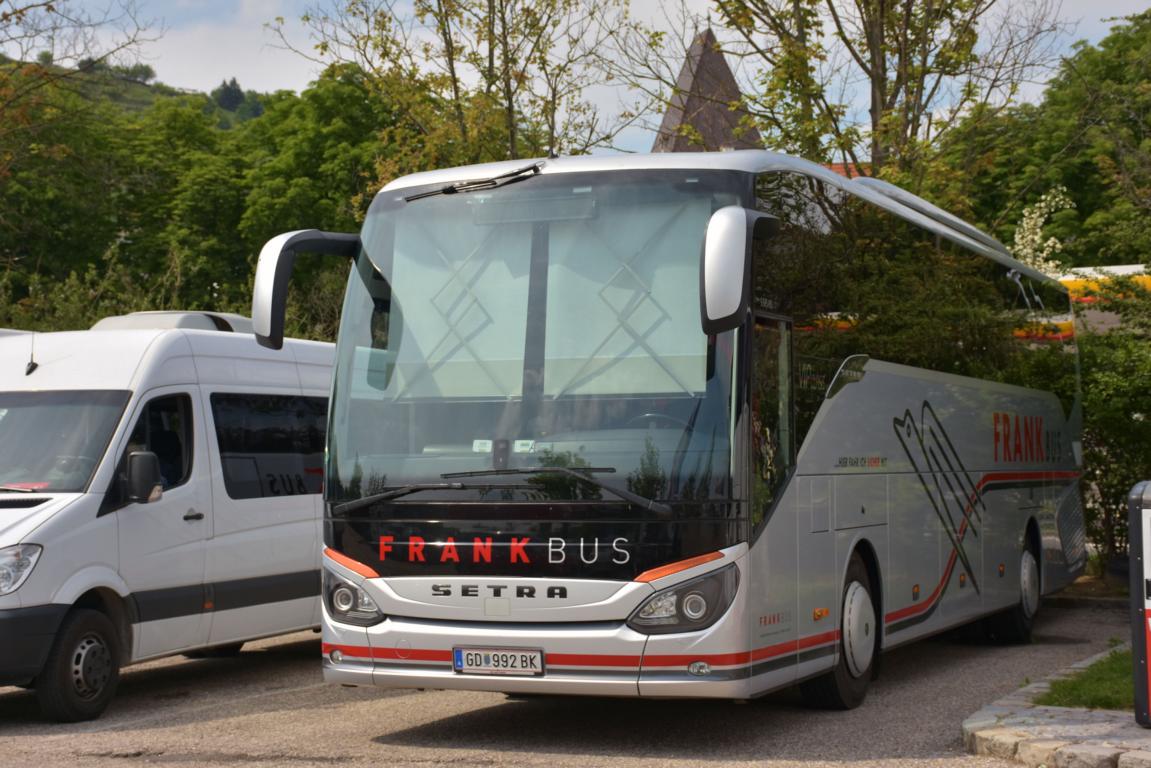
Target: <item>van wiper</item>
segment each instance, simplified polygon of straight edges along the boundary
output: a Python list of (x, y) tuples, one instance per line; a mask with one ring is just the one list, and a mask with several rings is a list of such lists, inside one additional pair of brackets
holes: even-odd
[(489, 178), (457, 182), (446, 186), (405, 197), (405, 202), (410, 202), (428, 197), (440, 195), (446, 195), (497, 188), (529, 178), (541, 173), (543, 162), (539, 162)]
[(475, 477), (522, 474), (532, 475), (549, 474), (561, 474), (570, 476), (593, 485), (637, 506), (666, 515), (672, 515), (672, 509), (664, 504), (624, 489), (613, 487), (592, 476), (593, 473), (613, 473), (617, 470), (612, 467), (584, 467), (574, 468), (557, 466), (555, 467), (527, 467), (473, 471), (441, 474), (444, 479), (464, 477)]
[(422, 483), (396, 487), (337, 505), (332, 508), (332, 514), (341, 514), (392, 499), (427, 490), (467, 490), (480, 489), (484, 491), (514, 489), (523, 489), (528, 486), (521, 484), (468, 484), (457, 482), (445, 483)]
[(4, 485), (0, 485), (0, 491), (8, 492), (31, 493), (35, 492), (34, 489), (18, 486)]

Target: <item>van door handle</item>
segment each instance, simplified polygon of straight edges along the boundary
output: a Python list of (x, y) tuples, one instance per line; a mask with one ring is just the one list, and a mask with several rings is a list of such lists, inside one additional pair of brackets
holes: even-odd
[(185, 515), (183, 516), (183, 520), (188, 521), (195, 521), (204, 519), (204, 514), (193, 509), (189, 509)]

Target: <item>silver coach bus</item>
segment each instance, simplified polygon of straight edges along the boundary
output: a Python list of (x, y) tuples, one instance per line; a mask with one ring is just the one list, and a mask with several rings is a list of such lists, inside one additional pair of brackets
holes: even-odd
[(1078, 488), (1081, 458), (1077, 357), (1066, 290), (1013, 259), (999, 242), (919, 198), (881, 181), (843, 178), (813, 163), (760, 151), (507, 162), (417, 174), (393, 181), (376, 196), (359, 236), (305, 230), (273, 238), (259, 256), (253, 310), (258, 337), (268, 347), (280, 344), (287, 284), (296, 252), (346, 255), (352, 264), (341, 323), (327, 440), (323, 644), (325, 679), (345, 684), (596, 695), (748, 698), (797, 683), (816, 704), (847, 709), (861, 703), (882, 651), (956, 625), (983, 620), (991, 636), (1027, 640), (1042, 596), (1069, 583), (1085, 566), (1084, 526)]

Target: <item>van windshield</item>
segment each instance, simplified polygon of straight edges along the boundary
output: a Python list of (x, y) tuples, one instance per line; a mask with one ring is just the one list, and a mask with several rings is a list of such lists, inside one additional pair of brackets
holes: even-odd
[(0, 492), (40, 491), (47, 492), (78, 492), (86, 489), (120, 419), (130, 394), (126, 391), (80, 390), (70, 391), (0, 392)]

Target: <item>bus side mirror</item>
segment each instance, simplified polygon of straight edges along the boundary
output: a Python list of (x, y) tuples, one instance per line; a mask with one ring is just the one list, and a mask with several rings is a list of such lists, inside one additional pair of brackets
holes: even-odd
[(700, 294), (702, 327), (705, 334), (712, 335), (737, 327), (742, 323), (750, 302), (752, 269), (751, 265), (754, 241), (767, 239), (778, 231), (778, 219), (766, 214), (737, 206), (728, 206), (715, 211), (710, 218), (704, 240), (700, 277)]
[(127, 458), (126, 476), (127, 494), (128, 501), (140, 503), (149, 503), (157, 501), (162, 497), (163, 488), (161, 471), (158, 457), (155, 453), (147, 451), (137, 451), (129, 454)]
[(281, 349), (283, 342), (285, 307), (289, 282), (297, 253), (319, 253), (354, 258), (361, 244), (357, 234), (332, 233), (315, 230), (301, 230), (278, 235), (267, 242), (261, 250), (257, 265), (252, 304), (253, 329), (258, 343), (272, 349)]

